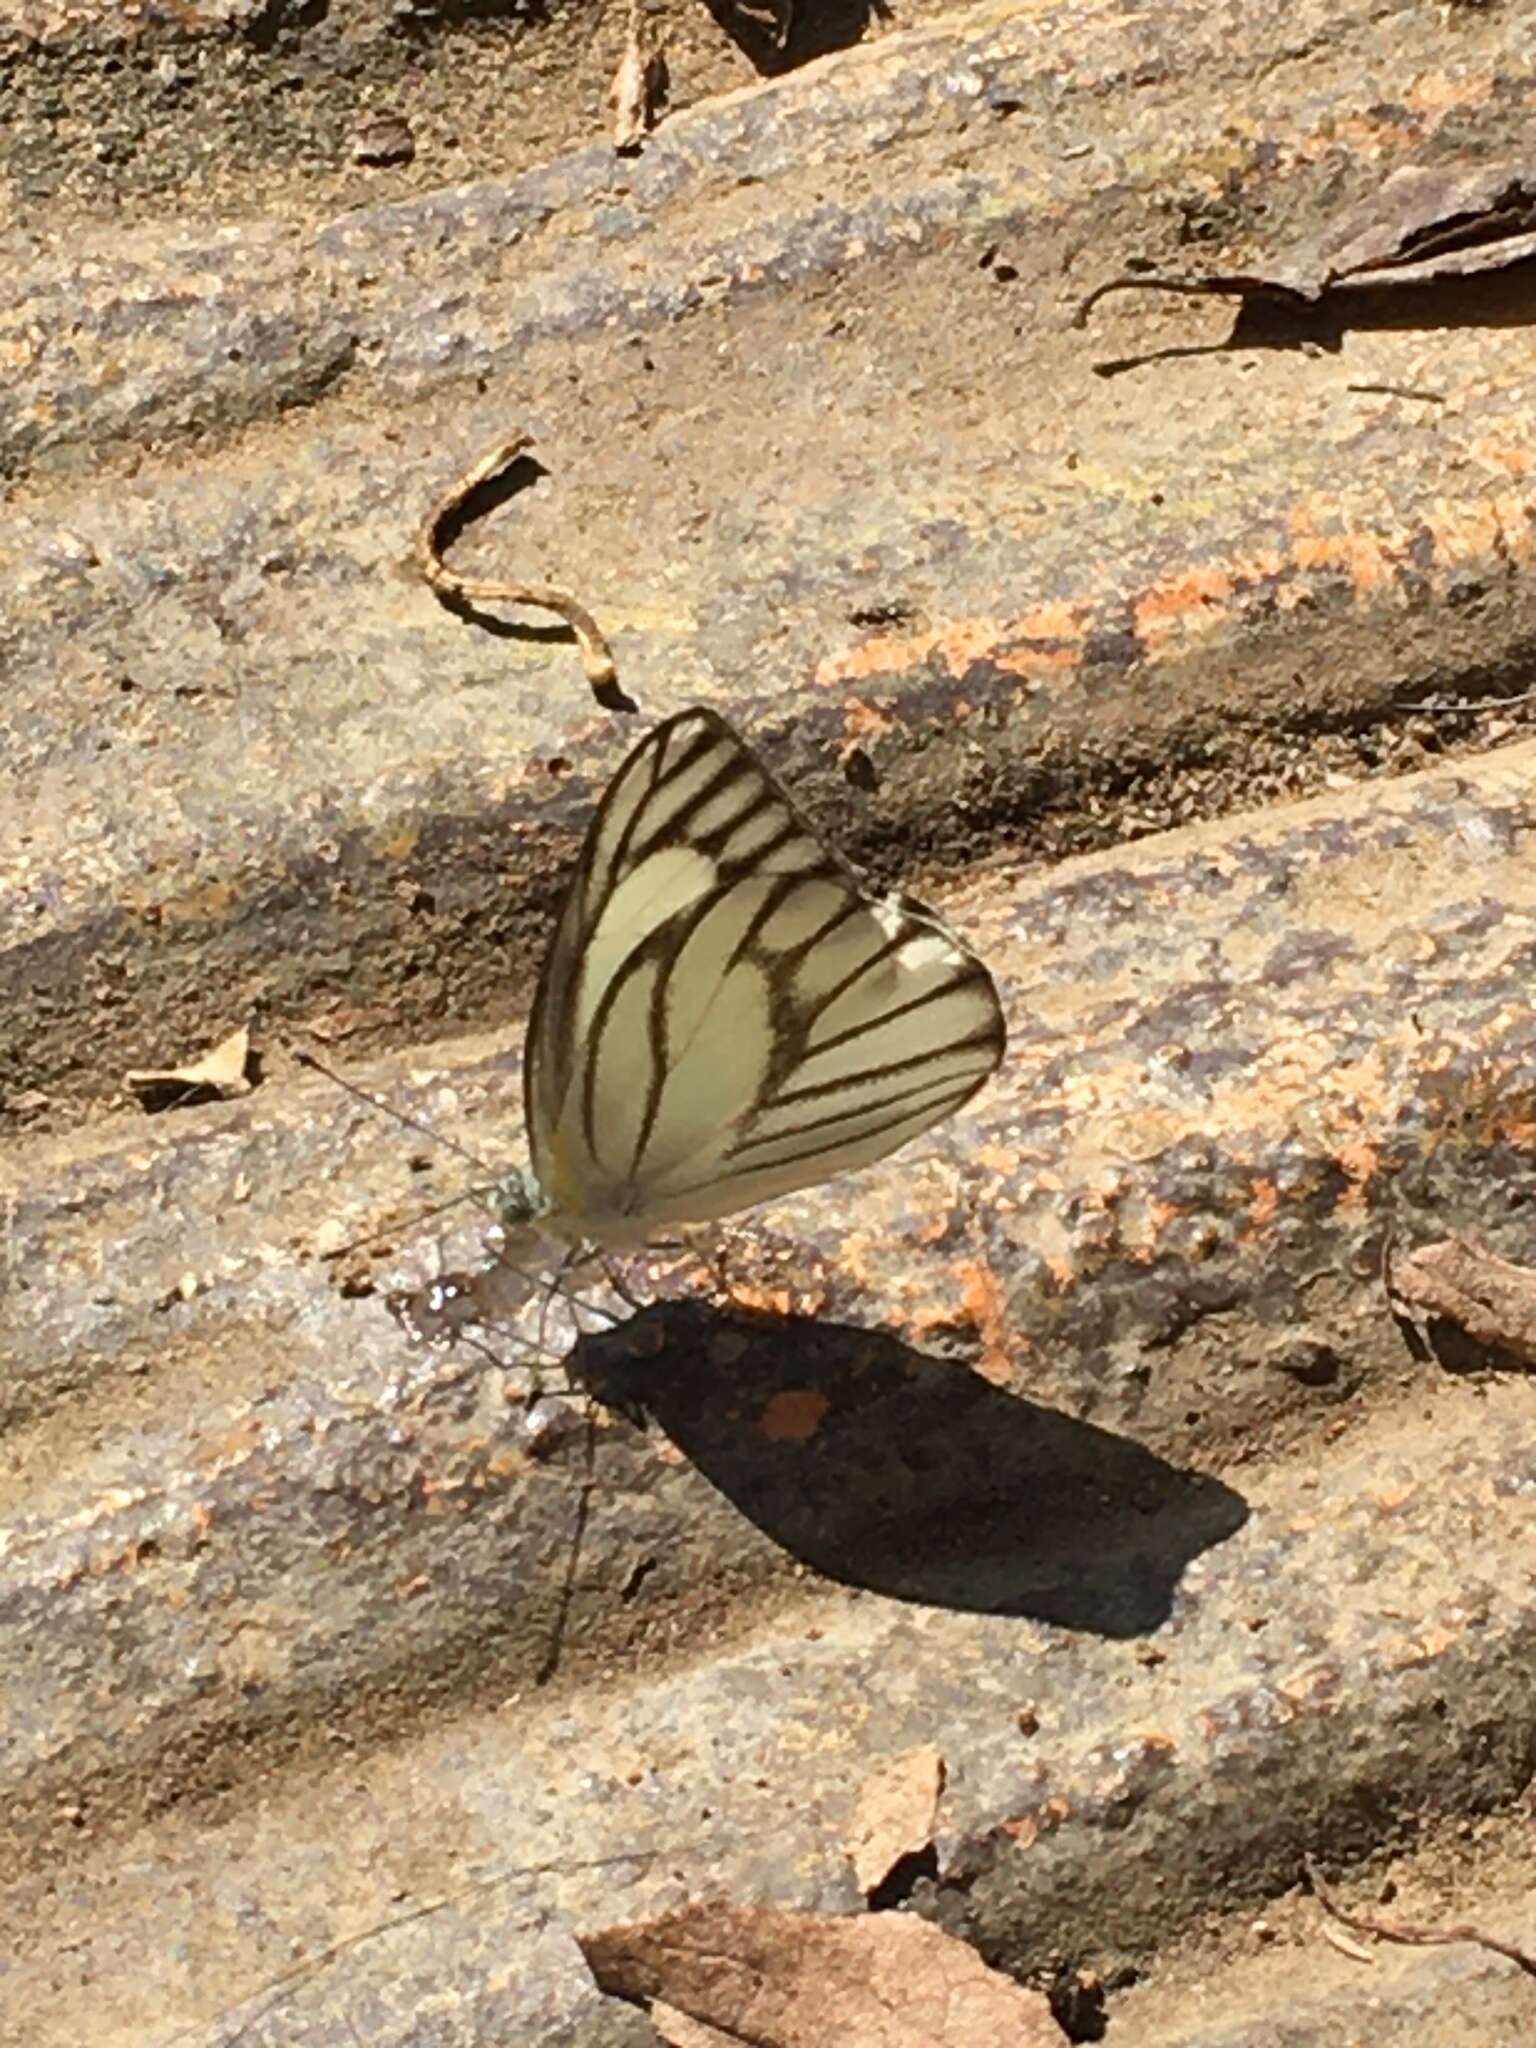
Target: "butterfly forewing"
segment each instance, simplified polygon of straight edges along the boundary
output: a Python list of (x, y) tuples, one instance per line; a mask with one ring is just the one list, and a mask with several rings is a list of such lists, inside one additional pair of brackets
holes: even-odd
[(534, 1170), (571, 1233), (601, 1238), (664, 1223), (708, 1220), (878, 1159), (960, 1105), (996, 1066), (1005, 1044), (1001, 1011), (989, 974), (931, 914), (898, 898), (870, 898), (853, 869), (819, 841), (790, 798), (722, 719), (700, 708), (664, 722), (622, 764), (591, 826), (541, 978), (529, 1034), (525, 1088)]

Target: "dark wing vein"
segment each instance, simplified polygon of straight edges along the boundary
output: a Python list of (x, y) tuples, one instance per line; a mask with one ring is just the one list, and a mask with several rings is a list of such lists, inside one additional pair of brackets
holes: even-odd
[(525, 1086), (535, 1170), (557, 1207), (596, 1236), (626, 1217), (658, 1222), (704, 1220), (876, 1159), (961, 1105), (996, 1066), (1005, 1045), (1001, 1011), (990, 975), (933, 914), (895, 899), (873, 900), (843, 858), (820, 841), (789, 796), (722, 719), (697, 709), (660, 724), (620, 766), (594, 817), (542, 972), (530, 1025)]

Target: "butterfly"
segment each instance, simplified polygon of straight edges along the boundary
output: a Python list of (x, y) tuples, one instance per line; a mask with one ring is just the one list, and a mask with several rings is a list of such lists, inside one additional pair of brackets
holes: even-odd
[[(575, 1246), (635, 1245), (662, 1226), (703, 1224), (875, 1162), (961, 1107), (996, 1068), (1006, 1047), (1003, 1011), (990, 973), (932, 911), (902, 895), (874, 895), (850, 864), (819, 837), (786, 789), (722, 716), (696, 707), (664, 720), (636, 745), (616, 772), (587, 831), (539, 977), (524, 1052), (524, 1099), (532, 1168), (499, 1181), (493, 1200), (507, 1235), (534, 1228)], [(431, 1304), (445, 1313), (464, 1290), (457, 1277)]]

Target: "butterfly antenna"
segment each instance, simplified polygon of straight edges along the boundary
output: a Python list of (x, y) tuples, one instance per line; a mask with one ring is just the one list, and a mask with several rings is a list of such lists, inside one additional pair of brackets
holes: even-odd
[(347, 1079), (314, 1055), (300, 1048), (291, 1047), (292, 1055), (299, 1064), (320, 1073), (345, 1092), (377, 1112), (414, 1130), (467, 1162), (488, 1178), (488, 1184), (494, 1186), (496, 1177), (487, 1163), (463, 1146), (422, 1120), (388, 1103)]
[[(466, 1191), (424, 1211), (417, 1221), (426, 1221), (463, 1201), (474, 1201), (491, 1215), (496, 1213), (494, 1204), (483, 1199), (498, 1183), (487, 1161), (417, 1117), (398, 1108), (354, 1083), (304, 1048), (289, 1047), (297, 1063), (320, 1074), (349, 1095), (376, 1112), (414, 1130), (472, 1166), (487, 1177), (483, 1186)], [(574, 1261), (574, 1251), (565, 1255), (550, 1291), (575, 1305), (583, 1306), (615, 1325), (620, 1319), (594, 1302), (585, 1302), (559, 1283)], [(356, 1240), (343, 1249), (350, 1251), (362, 1248), (379, 1238), (397, 1235), (395, 1227)], [(504, 1260), (505, 1269), (535, 1282), (537, 1278), (512, 1261)], [(520, 1341), (530, 1349), (537, 1349), (526, 1338)], [(540, 1336), (542, 1342), (544, 1323), (541, 1315)]]
[[(494, 1183), (488, 1183), (483, 1187), (470, 1189), (445, 1199), (411, 1216), (407, 1227), (411, 1230), (464, 1203), (475, 1203), (494, 1218), (496, 1211), (494, 1205), (484, 1198), (493, 1190)], [(338, 1260), (380, 1242), (399, 1237), (401, 1233), (400, 1225), (388, 1225), (350, 1241), (336, 1250), (325, 1253), (327, 1260)]]

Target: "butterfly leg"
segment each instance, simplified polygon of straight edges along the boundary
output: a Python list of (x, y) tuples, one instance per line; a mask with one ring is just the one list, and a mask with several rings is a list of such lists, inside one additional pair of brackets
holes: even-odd
[(729, 1256), (730, 1246), (725, 1234), (716, 1226), (704, 1226), (683, 1234), (680, 1245), (702, 1268), (712, 1295), (720, 1304), (730, 1305), (733, 1290)]
[(598, 1252), (598, 1263), (610, 1287), (629, 1308), (638, 1313), (648, 1305), (634, 1293), (623, 1270), (607, 1253)]

